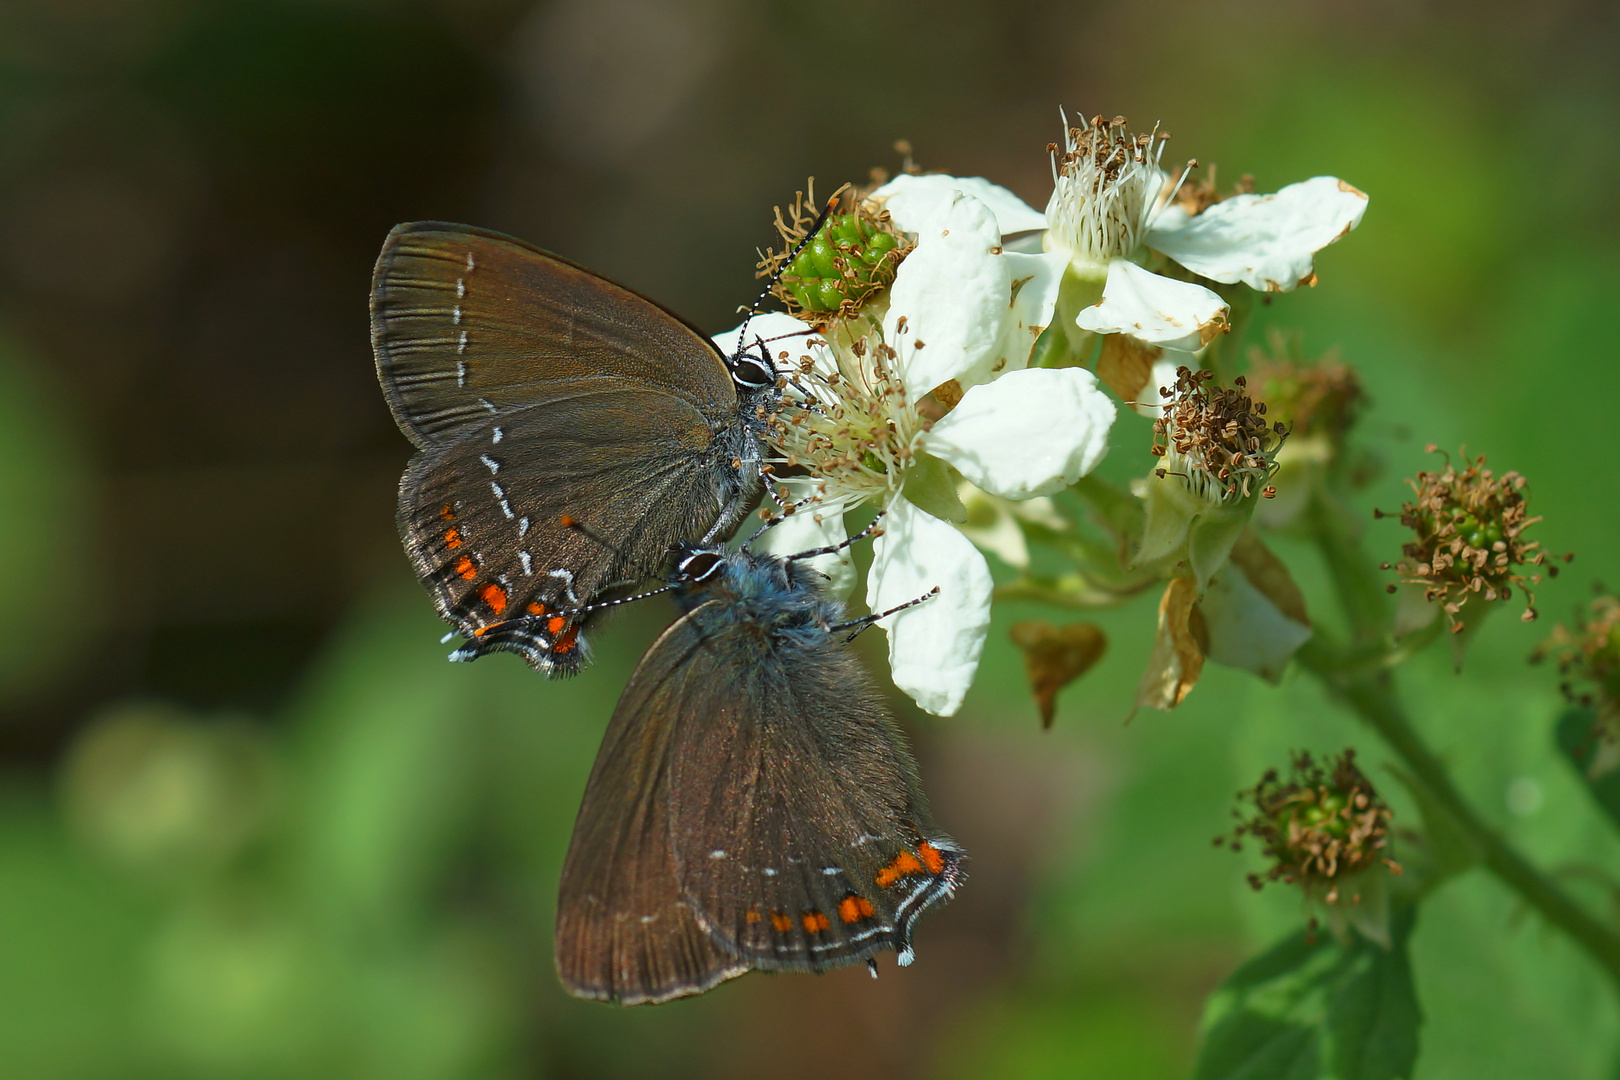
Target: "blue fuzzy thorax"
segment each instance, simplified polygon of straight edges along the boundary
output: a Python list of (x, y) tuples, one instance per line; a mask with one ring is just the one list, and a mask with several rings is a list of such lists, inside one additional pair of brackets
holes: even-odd
[(718, 601), (730, 608), (727, 618), (757, 627), (779, 641), (783, 636), (808, 642), (824, 640), (828, 628), (845, 620), (844, 605), (824, 595), (826, 576), (799, 562), (791, 562), (773, 554), (739, 551), (722, 553), (719, 567), (700, 580), (676, 575), (674, 594), (683, 610), (689, 612), (711, 601)]

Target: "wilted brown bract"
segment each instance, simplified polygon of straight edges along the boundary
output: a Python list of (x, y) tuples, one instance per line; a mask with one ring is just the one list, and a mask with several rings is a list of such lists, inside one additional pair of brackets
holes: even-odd
[(1055, 716), (1055, 701), (1058, 691), (1094, 666), (1106, 652), (1106, 637), (1100, 628), (1090, 623), (1076, 623), (1058, 627), (1041, 619), (1016, 623), (1010, 630), (1010, 637), (1023, 653), (1032, 695), (1041, 713), (1043, 728), (1050, 728)]

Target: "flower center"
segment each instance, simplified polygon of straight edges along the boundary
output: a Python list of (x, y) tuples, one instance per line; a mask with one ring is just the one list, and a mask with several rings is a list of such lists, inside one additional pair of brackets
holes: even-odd
[(900, 490), (916, 455), (916, 445), (928, 424), (906, 392), (894, 348), (883, 341), (880, 330), (844, 342), (828, 341), (823, 364), (801, 361), (798, 376), (790, 382), (804, 394), (804, 407), (787, 407), (773, 422), (771, 437), (781, 454), (780, 463), (805, 469), (816, 482), (816, 502), (840, 502), (849, 507), (869, 499), (884, 501)]
[(1243, 376), (1236, 377), (1233, 388), (1210, 390), (1211, 372), (1179, 367), (1175, 387), (1162, 391), (1169, 399), (1155, 425), (1152, 453), (1164, 462), (1155, 472), (1159, 477), (1176, 476), (1200, 499), (1214, 506), (1248, 499), (1255, 491), (1269, 498), (1273, 491), (1266, 482), (1275, 469), (1275, 457), (1289, 431), (1281, 422), (1269, 426), (1265, 420), (1266, 404), (1250, 400)]
[(1140, 244), (1165, 179), (1157, 166), (1166, 137), (1155, 132), (1133, 135), (1126, 132), (1123, 116), (1107, 121), (1098, 116), (1086, 127), (1069, 127), (1061, 153), (1056, 144), (1049, 144), (1053, 167), (1054, 190), (1047, 208), (1048, 248), (1068, 250), (1080, 258), (1104, 266), (1113, 259), (1129, 256)]

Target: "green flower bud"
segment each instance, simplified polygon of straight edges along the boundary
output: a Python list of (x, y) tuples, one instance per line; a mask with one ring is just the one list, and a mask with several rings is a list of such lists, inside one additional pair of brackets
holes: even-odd
[[(852, 209), (829, 216), (817, 235), (783, 266), (784, 255), (769, 253), (760, 265), (761, 277), (781, 271), (774, 293), (795, 314), (814, 322), (853, 317), (893, 281), (899, 264), (911, 247), (891, 224), (886, 213), (863, 202), (846, 200)], [(816, 216), (810, 209), (812, 204), (801, 195), (793, 207), (790, 222), (778, 214), (777, 226), (789, 252), (805, 237)]]

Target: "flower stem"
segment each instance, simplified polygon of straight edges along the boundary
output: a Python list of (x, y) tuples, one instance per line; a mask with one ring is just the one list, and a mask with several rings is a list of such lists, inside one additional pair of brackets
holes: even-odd
[(1442, 763), (1416, 733), (1396, 699), (1389, 672), (1348, 676), (1339, 671), (1337, 650), (1313, 638), (1297, 653), (1302, 665), (1375, 730), (1401, 758), (1414, 781), (1422, 785), (1427, 796), (1453, 818), (1455, 825), (1470, 839), (1486, 868), (1545, 918), (1575, 939), (1604, 969), (1620, 991), (1620, 935), (1586, 911), (1503, 840), (1497, 832), (1486, 824), (1456, 789)]
[(1388, 620), (1389, 603), (1386, 589), (1373, 570), (1374, 564), (1362, 550), (1356, 524), (1347, 508), (1328, 492), (1318, 487), (1310, 496), (1306, 511), (1306, 523), (1322, 553), (1341, 607), (1349, 621), (1354, 638), (1359, 643), (1382, 637)]

